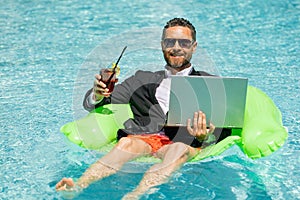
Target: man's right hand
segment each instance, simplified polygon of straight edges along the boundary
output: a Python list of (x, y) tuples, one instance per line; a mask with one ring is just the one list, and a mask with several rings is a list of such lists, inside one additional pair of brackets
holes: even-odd
[(104, 82), (101, 81), (101, 75), (97, 74), (96, 73), (95, 78), (93, 89), (93, 94), (94, 92), (93, 98), (95, 101), (99, 101), (101, 100), (105, 97), (109, 97), (111, 93), (108, 92), (109, 90)]

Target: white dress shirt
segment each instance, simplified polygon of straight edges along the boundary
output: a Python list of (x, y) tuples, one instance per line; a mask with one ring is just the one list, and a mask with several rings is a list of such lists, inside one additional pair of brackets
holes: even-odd
[[(165, 77), (159, 86), (156, 90), (156, 92), (155, 96), (159, 103), (165, 115), (168, 112), (169, 108), (169, 99), (171, 83), (171, 74), (170, 70), (165, 69), (166, 77), (166, 79)], [(176, 73), (176, 75), (183, 76), (188, 76), (190, 73), (192, 69), (192, 66), (181, 71)]]

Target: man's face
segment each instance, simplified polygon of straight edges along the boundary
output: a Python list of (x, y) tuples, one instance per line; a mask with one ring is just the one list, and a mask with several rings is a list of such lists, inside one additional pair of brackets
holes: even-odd
[(196, 49), (197, 43), (198, 42), (193, 41), (192, 36), (191, 30), (187, 27), (178, 26), (174, 26), (169, 28), (165, 30), (165, 36), (162, 41), (161, 44), (164, 57), (166, 61), (169, 66), (178, 70), (179, 71), (185, 68), (186, 65), (189, 64), (192, 57), (192, 55)]

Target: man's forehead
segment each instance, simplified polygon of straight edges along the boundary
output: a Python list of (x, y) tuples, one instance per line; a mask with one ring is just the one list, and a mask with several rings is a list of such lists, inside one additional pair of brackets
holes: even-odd
[(175, 27), (170, 27), (165, 30), (165, 37), (168, 38), (192, 38), (192, 34), (190, 29), (188, 27), (178, 26), (173, 26)]

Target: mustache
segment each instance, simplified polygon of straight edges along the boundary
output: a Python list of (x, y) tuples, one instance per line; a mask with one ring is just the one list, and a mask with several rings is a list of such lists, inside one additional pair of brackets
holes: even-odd
[(185, 56), (185, 53), (180, 50), (170, 50), (169, 53), (171, 56)]

